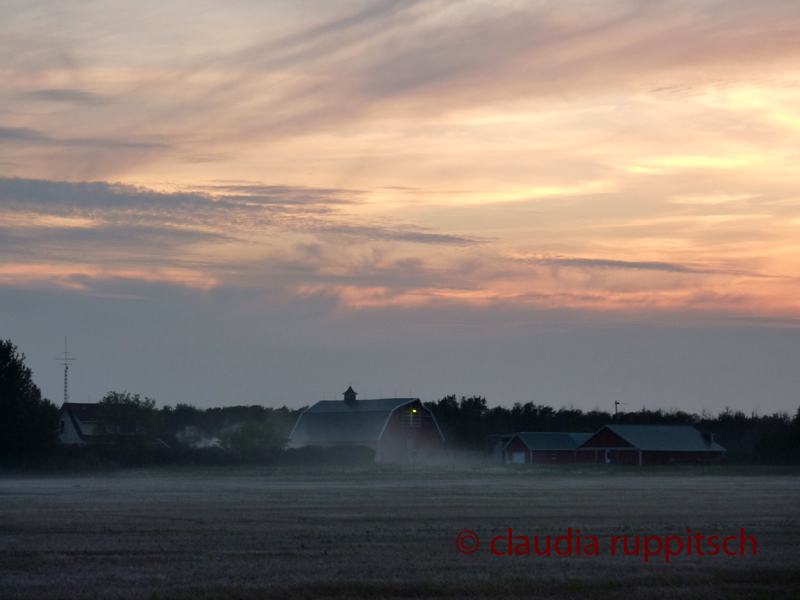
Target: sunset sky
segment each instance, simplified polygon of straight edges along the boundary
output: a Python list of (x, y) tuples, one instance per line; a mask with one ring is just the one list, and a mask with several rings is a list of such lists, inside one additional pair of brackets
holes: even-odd
[(634, 409), (791, 411), (800, 405), (800, 7), (795, 0), (447, 1), (88, 0), (79, 2), (6, 0), (0, 4), (0, 339), (12, 339), (25, 354), (44, 395), (61, 404), (64, 372), (56, 360), (66, 335), (76, 361), (69, 374), (72, 401), (97, 401), (109, 390), (139, 392), (163, 404), (300, 406), (337, 397), (351, 384), (361, 397), (484, 395), (491, 405), (524, 402), (612, 410), (615, 399)]

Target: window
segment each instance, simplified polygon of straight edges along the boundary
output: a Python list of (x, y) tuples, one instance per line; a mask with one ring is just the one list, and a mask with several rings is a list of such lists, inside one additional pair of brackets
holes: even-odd
[(420, 409), (413, 406), (408, 407), (404, 407), (402, 415), (402, 423), (404, 427), (421, 427), (421, 414)]

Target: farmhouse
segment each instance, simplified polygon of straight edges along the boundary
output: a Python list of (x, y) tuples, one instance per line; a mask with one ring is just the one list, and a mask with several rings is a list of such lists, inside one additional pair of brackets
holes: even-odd
[(522, 432), (514, 435), (503, 449), (503, 461), (507, 464), (524, 464), (529, 463), (542, 464), (575, 463), (575, 450), (590, 438), (592, 434), (586, 433), (536, 432)]
[(644, 465), (655, 465), (681, 463), (702, 463), (721, 458), (724, 454), (725, 448), (715, 442), (713, 434), (702, 433), (692, 426), (654, 425), (607, 425), (594, 434), (575, 450), (575, 463), (598, 463)]
[(300, 416), (289, 438), (289, 447), (351, 445), (361, 445), (373, 448), (376, 453), (376, 460), (386, 462), (413, 460), (432, 460), (443, 446), (444, 438), (433, 415), (418, 398), (397, 398), (357, 400), (355, 391), (351, 387), (344, 393), (344, 401), (321, 401), (305, 410)]
[(94, 403), (70, 403), (64, 402), (61, 407), (59, 413), (59, 438), (62, 443), (69, 445), (83, 445), (95, 440), (96, 433), (95, 429), (98, 423), (98, 405)]

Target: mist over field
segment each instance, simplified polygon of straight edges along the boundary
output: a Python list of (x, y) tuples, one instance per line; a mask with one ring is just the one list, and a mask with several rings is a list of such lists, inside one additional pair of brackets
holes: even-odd
[[(3, 566), (0, 594), (9, 599), (56, 598), (264, 598), (268, 597), (403, 598), (473, 597), (478, 598), (573, 598), (577, 597), (684, 598), (723, 594), (726, 598), (791, 597), (800, 589), (798, 566), (800, 529), (795, 508), (800, 500), (800, 483), (795, 472), (687, 471), (562, 469), (508, 470), (498, 467), (453, 465), (293, 471), (242, 469), (233, 471), (133, 472), (86, 477), (0, 478), (0, 554)], [(664, 551), (654, 556), (611, 554), (611, 536), (631, 536), (654, 536), (686, 536), (688, 530), (706, 536), (739, 536), (741, 528), (756, 540), (756, 554), (740, 554), (738, 540), (727, 546), (737, 555), (688, 555), (686, 550), (666, 562)], [(511, 529), (514, 536), (539, 537), (542, 551), (545, 537), (572, 536), (571, 554), (511, 555), (492, 553), (491, 540)], [(473, 531), (481, 540), (474, 554), (459, 553), (455, 538), (463, 530)], [(576, 537), (597, 537), (598, 555), (577, 554)], [(505, 539), (494, 545), (498, 552), (507, 552)]]

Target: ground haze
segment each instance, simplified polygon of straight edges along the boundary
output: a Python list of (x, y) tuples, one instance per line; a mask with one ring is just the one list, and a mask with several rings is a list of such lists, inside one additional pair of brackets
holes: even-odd
[[(515, 597), (708, 597), (791, 597), (800, 592), (800, 479), (795, 471), (707, 468), (686, 470), (626, 468), (418, 468), (377, 466), (364, 469), (291, 471), (263, 469), (180, 471), (132, 471), (81, 477), (7, 477), (0, 479), (0, 596), (6, 598), (191, 598), (334, 597), (338, 598)], [(675, 556), (666, 564), (663, 552), (646, 563), (643, 556), (610, 555), (612, 535), (686, 535), (687, 528), (706, 536), (738, 535), (741, 529), (757, 539), (757, 556)], [(556, 556), (495, 556), (489, 549), (491, 538), (505, 534), (511, 526), (515, 536), (562, 536), (570, 528), (598, 538), (600, 556)], [(472, 556), (458, 553), (456, 535), (470, 529), (480, 537), (480, 546)]]

